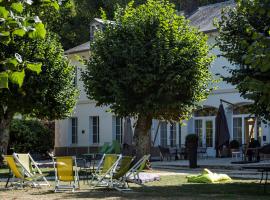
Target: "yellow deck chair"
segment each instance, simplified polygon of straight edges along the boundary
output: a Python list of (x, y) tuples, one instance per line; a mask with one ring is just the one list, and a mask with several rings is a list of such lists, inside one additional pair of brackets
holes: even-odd
[(43, 182), (38, 183), (40, 184), (34, 183), (35, 185), (44, 186), (51, 186), (45, 177), (46, 174), (43, 174), (41, 170), (39, 169), (38, 164), (37, 164), (29, 153), (25, 154), (15, 153), (13, 153), (13, 155), (16, 161), (22, 165), (24, 169), (24, 174), (28, 177), (32, 177), (36, 175), (40, 175), (41, 177), (41, 181), (43, 178)]
[(19, 179), (19, 181), (15, 182), (16, 181), (12, 182), (12, 184), (17, 185), (22, 187), (26, 185), (36, 186), (40, 186), (39, 185), (35, 185), (34, 182), (39, 179), (43, 177), (39, 175), (35, 175), (30, 177), (25, 177), (25, 174), (22, 172), (25, 170), (23, 166), (19, 163), (17, 163), (12, 155), (6, 155), (5, 154), (4, 159), (13, 175), (13, 177)]
[[(55, 192), (57, 192), (62, 189), (72, 189), (72, 192), (79, 188), (79, 181), (78, 170), (76, 162), (76, 158), (71, 156), (64, 156), (62, 157), (54, 157), (53, 160), (55, 172)], [(69, 185), (60, 185), (61, 182), (67, 182), (71, 184)]]

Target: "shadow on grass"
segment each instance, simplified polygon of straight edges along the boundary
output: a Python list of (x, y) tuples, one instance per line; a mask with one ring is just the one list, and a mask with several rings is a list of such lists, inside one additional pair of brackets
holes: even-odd
[[(256, 183), (227, 183), (225, 184), (188, 184), (159, 186), (155, 185), (146, 187), (130, 187), (133, 189), (131, 192), (127, 192), (123, 193), (112, 189), (103, 188), (95, 189), (83, 189), (78, 191), (74, 193), (70, 192), (64, 192), (60, 194), (61, 199), (74, 199), (93, 198), (100, 199), (107, 198), (142, 199), (203, 199), (240, 199), (251, 200), (270, 199), (270, 194), (263, 191), (263, 185)], [(32, 195), (43, 195), (54, 196), (59, 193), (54, 193), (50, 191), (38, 192), (32, 193)]]

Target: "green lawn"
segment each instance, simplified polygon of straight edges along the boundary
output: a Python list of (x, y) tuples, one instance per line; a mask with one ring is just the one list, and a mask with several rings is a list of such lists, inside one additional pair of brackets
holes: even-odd
[[(17, 190), (4, 190), (3, 194), (0, 189), (0, 200), (2, 195), (3, 199), (15, 199), (22, 196), (29, 199), (41, 199), (46, 198), (47, 200), (56, 199), (79, 199), (84, 198), (101, 199), (105, 198), (110, 199), (120, 198), (121, 199), (183, 199), (204, 199), (208, 200), (221, 199), (228, 199), (263, 200), (270, 199), (270, 190), (268, 194), (263, 192), (263, 186), (257, 183), (259, 181), (249, 180), (235, 180), (231, 183), (221, 184), (193, 184), (187, 183), (185, 176), (181, 175), (177, 175), (173, 176), (162, 176), (160, 181), (157, 181), (147, 184), (147, 187), (142, 187), (132, 184), (130, 185), (134, 192), (121, 193), (117, 191), (105, 188), (92, 189), (81, 181), (81, 188), (78, 192), (72, 193), (68, 192), (60, 193), (55, 193), (52, 191), (53, 187), (41, 189), (28, 189), (16, 191)], [(2, 182), (0, 186), (2, 188), (4, 183)]]

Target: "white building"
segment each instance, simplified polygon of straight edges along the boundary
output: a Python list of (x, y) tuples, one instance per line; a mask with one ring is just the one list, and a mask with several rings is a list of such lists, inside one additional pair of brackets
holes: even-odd
[[(253, 103), (242, 98), (234, 86), (233, 86), (222, 81), (215, 85), (217, 87), (208, 98), (207, 100), (202, 103), (203, 109), (195, 111), (192, 118), (186, 122), (185, 126), (178, 123), (172, 124), (161, 122), (155, 142), (155, 146), (159, 145), (164, 146), (179, 146), (185, 144), (185, 136), (190, 133), (195, 133), (199, 135), (200, 139), (200, 145), (207, 147), (208, 155), (215, 156), (215, 151), (214, 147), (215, 141), (215, 118), (221, 99), (234, 104), (234, 107), (227, 103), (223, 103), (225, 109), (231, 140), (236, 139), (242, 144), (248, 143), (248, 134), (252, 137), (259, 140), (262, 145), (270, 142), (270, 125), (259, 121), (252, 115), (246, 111), (246, 105)], [(123, 135), (123, 120), (108, 111), (108, 107), (96, 107), (95, 102), (87, 98), (84, 90), (82, 81), (80, 79), (81, 71), (84, 67), (76, 59), (77, 55), (85, 57), (89, 57), (89, 42), (70, 49), (66, 53), (69, 58), (77, 68), (76, 84), (80, 91), (80, 96), (73, 114), (71, 118), (63, 120), (56, 121), (55, 130), (55, 153), (59, 155), (68, 154), (78, 154), (96, 151), (97, 147), (101, 146), (105, 143), (110, 143), (116, 139), (120, 141)], [(233, 0), (227, 2), (219, 3), (201, 7), (189, 17), (191, 24), (197, 27), (208, 35), (210, 44), (214, 44), (217, 32), (213, 24), (213, 18), (220, 18), (221, 9), (226, 6), (233, 6)], [(217, 57), (212, 65), (212, 73), (226, 75), (227, 71), (221, 67), (225, 66), (230, 66), (230, 64), (224, 57)], [(93, 38), (95, 29), (102, 28), (103, 24), (102, 20), (96, 19), (91, 24), (91, 38)], [(154, 140), (157, 127), (159, 121), (153, 120), (152, 132), (152, 140)], [(211, 51), (217, 55), (220, 53), (218, 47)]]

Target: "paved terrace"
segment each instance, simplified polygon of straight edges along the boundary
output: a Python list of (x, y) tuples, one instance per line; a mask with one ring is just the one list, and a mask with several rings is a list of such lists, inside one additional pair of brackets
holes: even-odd
[(203, 158), (197, 160), (198, 168), (194, 169), (191, 169), (187, 166), (189, 166), (189, 162), (188, 160), (166, 161), (159, 161), (153, 162), (151, 163), (154, 170), (170, 171), (175, 173), (184, 174), (196, 174), (202, 171), (202, 169), (207, 168), (211, 170), (212, 172), (221, 173), (225, 173), (234, 178), (244, 178), (251, 179), (249, 178), (260, 179), (261, 177), (261, 173), (255, 170), (245, 169), (243, 169), (243, 167), (248, 166), (260, 166), (265, 165), (270, 166), (270, 160), (264, 160), (257, 163), (235, 164), (230, 163), (233, 161), (240, 161), (240, 159), (224, 158)]

